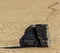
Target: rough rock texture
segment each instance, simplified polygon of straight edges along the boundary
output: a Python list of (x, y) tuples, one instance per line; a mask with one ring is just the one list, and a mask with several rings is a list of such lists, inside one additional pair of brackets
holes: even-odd
[[(49, 47), (50, 45), (50, 36), (48, 32), (48, 25), (46, 24), (34, 24), (36, 25), (31, 25), (26, 29), (24, 34), (20, 39), (20, 46), (23, 47)], [(48, 45), (48, 43), (49, 43), (49, 44)]]

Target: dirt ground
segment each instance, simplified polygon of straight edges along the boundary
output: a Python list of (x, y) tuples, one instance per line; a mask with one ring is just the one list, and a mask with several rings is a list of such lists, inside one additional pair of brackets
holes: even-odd
[(0, 48), (0, 53), (27, 53), (25, 52), (30, 53), (60, 53), (60, 0), (0, 0), (0, 47), (11, 46), (19, 46), (19, 40), (23, 35), (25, 30), (29, 25), (34, 24), (48, 24), (49, 28), (50, 37), (51, 41), (51, 47), (47, 48), (22, 48), (8, 49), (4, 49)]

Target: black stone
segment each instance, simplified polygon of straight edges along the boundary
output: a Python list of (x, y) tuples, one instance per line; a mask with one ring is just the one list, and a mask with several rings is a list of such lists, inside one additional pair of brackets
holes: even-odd
[(30, 26), (26, 29), (24, 34), (20, 40), (20, 46), (23, 47), (48, 47), (50, 43), (49, 36), (47, 33), (48, 33), (48, 25), (46, 24), (35, 24), (37, 25), (32, 25)]

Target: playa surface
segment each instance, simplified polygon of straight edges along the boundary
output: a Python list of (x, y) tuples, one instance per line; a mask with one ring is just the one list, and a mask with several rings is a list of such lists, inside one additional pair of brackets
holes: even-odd
[(16, 48), (10, 49), (12, 48), (8, 49), (0, 48), (0, 53), (27, 53), (25, 52), (32, 53), (60, 53), (60, 0), (0, 0), (0, 47), (13, 46), (19, 46), (19, 40), (23, 35), (25, 30), (29, 25), (34, 24), (48, 24), (49, 28), (50, 37), (51, 41), (51, 47), (47, 48), (36, 48), (38, 47), (34, 48)]

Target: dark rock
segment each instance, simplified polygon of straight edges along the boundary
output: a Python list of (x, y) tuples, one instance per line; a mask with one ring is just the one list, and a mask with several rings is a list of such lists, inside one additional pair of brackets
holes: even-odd
[(25, 33), (21, 39), (20, 38), (20, 43), (21, 47), (46, 47), (50, 46), (50, 41), (48, 33), (48, 25), (46, 24), (38, 24), (36, 25), (32, 25), (28, 27), (25, 31)]

